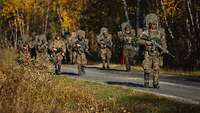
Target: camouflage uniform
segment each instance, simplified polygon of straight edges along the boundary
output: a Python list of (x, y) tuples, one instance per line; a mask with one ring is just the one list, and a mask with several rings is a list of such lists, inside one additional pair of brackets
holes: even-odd
[(107, 63), (107, 68), (111, 68), (109, 66), (111, 57), (112, 55), (111, 49), (113, 44), (112, 41), (112, 35), (108, 33), (108, 29), (103, 27), (103, 29), (102, 27), (100, 33), (97, 37), (97, 42), (100, 47), (100, 53), (103, 64), (103, 68), (105, 69), (105, 63)]
[(22, 57), (22, 62), (26, 64), (24, 65), (28, 65), (30, 62), (30, 56), (31, 42), (31, 37), (29, 35), (25, 34), (26, 35), (21, 36), (19, 42), (18, 40), (18, 44), (17, 44), (20, 55), (21, 59)]
[(160, 44), (163, 48), (167, 48), (165, 36), (165, 33), (163, 29), (161, 27), (160, 29), (158, 23), (158, 19), (157, 15), (153, 14), (148, 14), (145, 19), (146, 23), (147, 30), (146, 30), (140, 35), (140, 39), (139, 39), (138, 43), (143, 45), (145, 46), (144, 57), (143, 65), (144, 71), (144, 85), (145, 87), (149, 87), (149, 83), (150, 75), (153, 75), (153, 86), (154, 88), (158, 88), (159, 82), (159, 76), (160, 66), (161, 66), (163, 61), (162, 60), (162, 53), (164, 53), (150, 41), (148, 40), (153, 40)]
[(47, 59), (47, 52), (49, 44), (48, 43), (47, 38), (45, 34), (41, 34), (43, 35), (37, 35), (36, 34), (35, 39), (33, 43), (33, 47), (36, 48), (38, 56), (38, 59), (39, 57), (42, 61), (43, 60)]
[(55, 40), (50, 44), (50, 48), (52, 52), (52, 56), (55, 67), (55, 73), (57, 74), (61, 73), (60, 72), (62, 62), (62, 60), (65, 54), (64, 55), (65, 51), (65, 48), (66, 50), (65, 44), (63, 40), (62, 41), (58, 35)]
[(119, 32), (118, 35), (121, 41), (122, 43), (123, 41), (123, 54), (125, 58), (125, 60), (126, 70), (129, 71), (131, 70), (131, 62), (133, 62), (134, 57), (136, 54), (136, 45), (135, 47), (136, 43), (135, 30), (130, 28), (132, 27), (129, 25), (130, 24), (126, 22), (121, 25), (122, 28), (122, 32)]
[(72, 32), (71, 36), (67, 39), (67, 49), (69, 53), (69, 57), (71, 65), (72, 64), (74, 64), (76, 60), (76, 53), (73, 48), (73, 43), (76, 39), (76, 32)]
[(87, 63), (87, 61), (86, 54), (84, 53), (88, 52), (88, 47), (89, 49), (88, 45), (88, 41), (85, 37), (85, 32), (81, 30), (77, 31), (77, 37), (75, 41), (73, 43), (73, 47), (76, 53), (76, 64), (78, 65), (77, 69), (78, 67), (78, 74), (80, 75), (85, 74), (85, 72), (84, 68)]

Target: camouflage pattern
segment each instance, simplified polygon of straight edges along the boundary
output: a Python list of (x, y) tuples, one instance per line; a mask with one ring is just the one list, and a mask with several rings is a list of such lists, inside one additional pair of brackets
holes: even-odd
[(49, 46), (46, 35), (44, 34), (40, 34), (42, 35), (37, 35), (35, 36), (35, 40), (33, 42), (32, 46), (37, 49), (38, 58), (42, 60), (47, 59), (48, 55), (47, 54), (48, 45)]
[(132, 70), (131, 69), (131, 64), (133, 64), (134, 59), (133, 61), (135, 54), (136, 56), (136, 49), (137, 49), (135, 45), (136, 45), (136, 43), (135, 30), (131, 28), (130, 24), (126, 22), (124, 24), (123, 22), (121, 26), (122, 30), (121, 32), (118, 32), (118, 35), (120, 39), (123, 44), (123, 53), (125, 61), (126, 69), (128, 71)]
[(87, 63), (86, 53), (88, 52), (88, 47), (89, 49), (88, 45), (88, 41), (85, 37), (85, 32), (81, 30), (78, 30), (77, 32), (77, 36), (75, 41), (73, 43), (73, 47), (76, 53), (76, 63), (78, 67), (77, 66), (78, 70), (78, 74), (80, 75), (85, 74), (85, 72), (84, 68)]
[(71, 64), (74, 64), (76, 60), (76, 53), (73, 48), (73, 43), (76, 39), (76, 32), (72, 32), (71, 36), (68, 38), (67, 37), (67, 41), (66, 44), (67, 42), (66, 46), (67, 44), (67, 49), (69, 53), (69, 59)]
[(21, 62), (25, 64), (26, 65), (28, 65), (30, 63), (31, 59), (30, 51), (31, 49), (31, 42), (32, 38), (27, 34), (23, 34), (25, 35), (22, 35), (19, 39), (17, 43), (17, 48), (20, 55)]
[(164, 29), (160, 28), (159, 29), (158, 22), (158, 17), (154, 14), (150, 14), (145, 17), (146, 24), (147, 30), (145, 30), (140, 36), (140, 40), (139, 38), (138, 43), (143, 45), (145, 46), (144, 57), (143, 65), (144, 71), (144, 83), (145, 87), (149, 87), (149, 83), (150, 75), (153, 75), (153, 84), (154, 88), (158, 88), (159, 82), (159, 76), (160, 66), (161, 66), (163, 61), (162, 60), (162, 51), (149, 41), (144, 39), (148, 39), (153, 40), (160, 44), (163, 48), (167, 48), (166, 42)]
[(102, 28), (101, 29), (100, 33), (97, 37), (97, 42), (100, 48), (100, 54), (102, 61), (104, 70), (106, 68), (105, 66), (107, 62), (107, 68), (110, 68), (109, 63), (110, 65), (110, 61), (112, 54), (111, 49), (113, 44), (112, 41), (112, 35), (108, 33), (108, 29), (104, 27)]
[(50, 47), (49, 47), (52, 52), (52, 57), (55, 67), (55, 72), (56, 74), (60, 74), (61, 67), (63, 56), (64, 58), (65, 53), (65, 49), (66, 49), (64, 41), (62, 39), (61, 40), (59, 36), (56, 36), (56, 40), (55, 38), (50, 45)]

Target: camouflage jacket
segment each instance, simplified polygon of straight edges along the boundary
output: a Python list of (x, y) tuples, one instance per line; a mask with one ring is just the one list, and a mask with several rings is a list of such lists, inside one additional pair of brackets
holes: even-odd
[(89, 48), (88, 45), (88, 39), (84, 39), (80, 40), (76, 39), (73, 43), (73, 47), (74, 51), (75, 51), (79, 54), (87, 52)]
[[(54, 40), (54, 41), (50, 43), (50, 49), (55, 52), (58, 52), (58, 51), (60, 52), (62, 52), (60, 51), (65, 52), (65, 48), (66, 49), (64, 41), (60, 40)], [(56, 51), (55, 51), (55, 50), (56, 50)]]
[(101, 49), (102, 48), (111, 48), (113, 44), (112, 41), (112, 35), (110, 35), (110, 34), (106, 37), (101, 34), (98, 36), (97, 37), (97, 42)]
[(156, 42), (162, 46), (163, 48), (167, 49), (167, 46), (165, 37), (165, 33), (163, 29), (159, 29), (159, 30), (152, 31), (150, 32), (149, 30), (145, 30), (140, 36), (138, 42), (140, 44), (145, 46), (145, 51), (148, 51), (150, 53), (158, 53), (160, 52), (158, 48), (153, 44), (149, 41), (147, 40), (152, 40)]

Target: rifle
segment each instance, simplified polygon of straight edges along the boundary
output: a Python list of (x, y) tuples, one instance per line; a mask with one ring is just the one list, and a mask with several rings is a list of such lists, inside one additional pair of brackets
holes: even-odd
[(97, 59), (93, 56), (95, 55), (93, 55), (88, 51), (86, 51), (86, 54), (90, 56), (92, 59)]
[(142, 39), (152, 42), (152, 44), (159, 48), (161, 50), (165, 53), (169, 55), (174, 58), (175, 58), (175, 56), (165, 48), (164, 48), (159, 44), (155, 41), (151, 39), (142, 38)]

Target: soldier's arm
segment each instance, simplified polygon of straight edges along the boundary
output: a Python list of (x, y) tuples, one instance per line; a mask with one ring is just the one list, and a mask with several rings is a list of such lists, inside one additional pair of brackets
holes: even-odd
[(166, 38), (165, 30), (163, 29), (161, 29), (161, 44), (163, 48), (167, 49), (167, 45)]
[(87, 39), (85, 39), (85, 40), (86, 51), (85, 49), (86, 53), (89, 49), (89, 40)]
[(137, 41), (137, 43), (141, 45), (145, 45), (149, 42), (150, 44), (150, 42), (144, 39), (147, 38), (147, 35), (144, 31), (139, 37)]
[(109, 36), (110, 46), (111, 48), (113, 46), (112, 37), (111, 33)]
[(52, 41), (49, 46), (49, 47), (52, 51), (54, 47), (54, 42)]
[(118, 36), (121, 42), (122, 41), (124, 40), (123, 32), (121, 31), (118, 32)]
[(62, 48), (64, 53), (66, 52), (66, 45), (63, 40), (62, 44)]
[(97, 37), (97, 43), (100, 44), (102, 39), (102, 37), (100, 33)]

